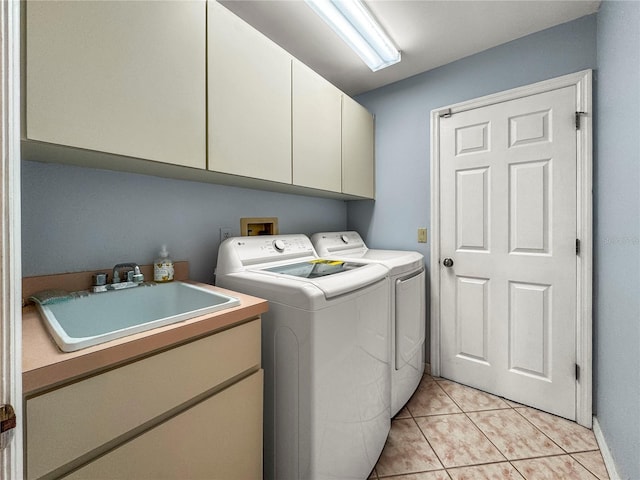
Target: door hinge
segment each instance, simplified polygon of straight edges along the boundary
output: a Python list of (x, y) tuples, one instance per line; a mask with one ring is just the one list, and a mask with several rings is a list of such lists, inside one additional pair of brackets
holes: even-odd
[(4, 449), (7, 445), (12, 437), (11, 430), (16, 428), (17, 421), (14, 409), (11, 405), (7, 404), (8, 405), (0, 405), (0, 450)]
[(0, 406), (0, 434), (12, 429), (16, 428), (16, 416), (13, 408), (10, 404)]
[(575, 247), (576, 253), (576, 255), (579, 255), (580, 253), (580, 249), (581, 245), (580, 244), (580, 240), (578, 239), (576, 239)]
[(586, 114), (586, 112), (580, 111), (576, 111), (575, 114), (575, 124), (576, 130), (580, 130), (581, 126), (581, 116)]
[(580, 379), (580, 366), (577, 364), (575, 364), (575, 377), (576, 381), (579, 381)]

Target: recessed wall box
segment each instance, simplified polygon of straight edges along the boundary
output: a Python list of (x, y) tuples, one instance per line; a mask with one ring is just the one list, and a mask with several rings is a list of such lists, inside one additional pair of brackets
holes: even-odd
[(279, 233), (278, 226), (278, 217), (264, 217), (262, 218), (241, 218), (240, 225), (241, 223), (241, 235), (244, 236), (271, 235), (276, 235)]

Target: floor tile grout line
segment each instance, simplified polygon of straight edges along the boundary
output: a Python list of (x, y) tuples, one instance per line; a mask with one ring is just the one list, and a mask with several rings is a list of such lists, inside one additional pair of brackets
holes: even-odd
[(527, 480), (523, 473), (522, 474), (518, 468), (514, 465), (513, 465), (511, 461), (507, 459), (507, 460), (496, 462), (492, 462), (480, 464), (469, 465), (446, 468), (445, 471), (449, 474), (449, 470), (452, 470), (464, 468), (472, 468), (477, 466), (498, 465), (507, 463), (519, 473), (522, 476), (524, 480)]
[[(437, 379), (429, 375), (427, 381), (434, 381), (438, 387), (453, 403), (460, 411), (455, 413), (441, 413), (429, 415), (416, 415), (408, 408), (408, 402), (403, 406), (407, 411), (409, 416), (396, 419), (399, 420), (406, 420), (411, 419), (420, 431), (423, 437), (433, 452), (443, 468), (432, 470), (425, 470), (418, 472), (414, 472), (403, 474), (400, 473), (382, 477), (377, 474), (377, 470), (374, 469), (375, 478), (379, 480), (396, 476), (419, 474), (419, 473), (443, 471), (449, 476), (449, 470), (455, 469), (504, 463), (508, 463), (522, 476), (526, 479), (525, 475), (512, 462), (518, 462), (557, 457), (568, 456), (593, 476), (599, 479), (599, 476), (576, 458), (572, 455), (581, 453), (598, 452), (602, 457), (602, 453), (599, 448), (570, 452), (558, 444), (540, 428), (516, 409), (521, 408), (535, 408), (519, 404), (515, 406), (509, 404), (502, 397), (498, 397), (507, 405), (505, 408), (494, 408), (486, 410), (473, 410), (465, 411), (461, 406), (440, 384), (439, 380), (445, 380), (456, 384), (457, 382), (439, 377)], [(471, 422), (474, 426), (504, 458), (504, 460), (478, 463), (467, 465), (463, 465), (446, 467), (427, 436), (418, 424), (417, 419), (439, 416), (440, 417), (449, 415), (459, 415), (460, 413), (464, 414)], [(547, 455), (539, 455), (532, 457), (528, 457), (513, 459), (509, 459), (491, 440), (469, 415), (469, 413), (478, 413), (505, 410), (512, 409), (529, 424), (563, 452)], [(471, 389), (474, 387), (469, 387), (462, 384), (458, 384)]]
[[(574, 457), (573, 454), (569, 454), (572, 458), (595, 477), (598, 479), (602, 478), (597, 474), (589, 467), (582, 462), (577, 458)], [(609, 477), (609, 473), (604, 464), (604, 461), (602, 461), (603, 466), (606, 473), (607, 473), (607, 477)], [(583, 453), (594, 452), (597, 450), (589, 450), (591, 451), (579, 452), (575, 452), (578, 453)], [(598, 449), (597, 451), (601, 457), (602, 459), (602, 454)]]
[[(438, 459), (446, 472), (447, 467), (436, 451), (424, 432), (420, 427), (412, 413), (408, 408), (409, 413), (411, 414), (414, 421), (417, 427), (420, 431), (434, 453)], [(460, 407), (448, 394), (438, 383), (437, 381), (433, 381), (436, 385), (456, 406), (462, 413), (464, 413)], [(458, 413), (450, 413), (446, 414), (442, 414), (439, 416), (450, 415), (458, 415)]]
[[(516, 411), (517, 414), (521, 416), (538, 431), (553, 444), (559, 448), (565, 453), (559, 454), (545, 455), (533, 457), (526, 457), (522, 459), (514, 459), (517, 460), (524, 460), (532, 458), (540, 458), (548, 456), (556, 456), (564, 454), (569, 454), (567, 451), (556, 443), (537, 427), (534, 425), (527, 419), (518, 412)], [(494, 447), (508, 460), (511, 461), (511, 460), (507, 458), (505, 453), (491, 440), (474, 420), (465, 412), (470, 421), (478, 428)], [(472, 413), (483, 413), (481, 412), (469, 412)], [(501, 410), (506, 410), (505, 408)], [(515, 410), (515, 408), (512, 409)]]
[[(509, 461), (510, 465), (526, 480), (528, 480), (526, 474), (525, 476), (525, 472), (520, 470), (517, 466), (518, 465), (514, 465), (512, 461)], [(543, 457), (541, 458), (545, 458), (547, 457)]]
[[(505, 454), (484, 432), (469, 416), (465, 410), (441, 387), (438, 385), (451, 400), (457, 405), (465, 416), (480, 433), (503, 457), (507, 462), (508, 460)], [(468, 387), (471, 388), (473, 387)]]
[[(553, 444), (557, 446), (563, 451), (567, 454), (571, 454), (568, 451), (556, 442), (548, 435), (541, 429), (538, 427), (530, 420), (524, 415), (514, 408), (515, 412), (523, 418), (537, 430), (541, 432), (543, 436), (544, 436), (550, 440)], [(532, 407), (525, 407), (528, 408), (534, 408)], [(538, 409), (533, 409), (536, 410)]]
[(446, 470), (446, 467), (444, 463), (440, 457), (427, 437), (425, 433), (420, 427), (415, 418), (414, 419), (412, 415), (412, 419), (414, 423), (431, 449), (438, 460), (442, 468)]
[[(493, 408), (478, 410), (473, 410), (469, 412), (473, 412), (490, 411), (497, 410), (516, 409), (505, 401), (504, 397), (500, 397), (496, 395), (459, 383), (452, 380), (446, 379), (442, 377), (439, 377), (440, 380), (450, 382), (476, 391), (481, 393), (495, 397), (501, 400), (506, 406), (506, 408)], [(467, 413), (459, 403), (450, 395), (448, 393), (442, 386), (438, 384), (438, 385), (444, 392), (456, 405), (463, 413)], [(440, 383), (437, 379), (436, 383)]]
[[(381, 477), (377, 472), (374, 466), (375, 473), (378, 479), (382, 478), (386, 478), (395, 476), (410, 475), (420, 473), (424, 473), (437, 471), (444, 470), (446, 471), (446, 467), (433, 447), (422, 430), (413, 416), (409, 418), (401, 418), (397, 419), (398, 420), (412, 420), (420, 433), (427, 443), (430, 448), (433, 452), (439, 462), (441, 467), (433, 470), (422, 470), (417, 472), (399, 473)], [(393, 418), (392, 420), (397, 420)]]
[(424, 473), (446, 472), (448, 476), (448, 473), (446, 468), (443, 467), (435, 470), (424, 470), (416, 472), (402, 473), (395, 474), (378, 477), (379, 480), (384, 480), (389, 479), (393, 480), (395, 478), (406, 476), (418, 475)]
[[(495, 449), (504, 457), (506, 461), (510, 461), (509, 459), (506, 455), (488, 436), (480, 427), (480, 426), (476, 424), (470, 416), (465, 412), (464, 413), (465, 415), (476, 429), (480, 432)], [(478, 413), (476, 412), (471, 412), (474, 413)]]
[[(438, 386), (445, 394), (461, 411), (465, 416), (480, 433), (496, 450), (498, 452), (502, 455), (505, 461), (509, 461), (505, 454), (500, 448), (491, 441), (482, 429), (475, 423), (458, 403), (439, 385)], [(419, 426), (418, 424), (418, 428), (422, 431)], [(422, 432), (425, 437), (426, 439), (426, 435)], [(444, 464), (441, 460), (441, 462), (444, 467)], [(473, 387), (468, 387), (471, 388)], [(415, 417), (414, 420), (415, 422)]]
[[(589, 431), (593, 434), (593, 429), (583, 427), (576, 422), (554, 414), (538, 409), (534, 407), (528, 406), (523, 405), (522, 407), (514, 408), (516, 412), (535, 427), (539, 429), (544, 434), (553, 441), (550, 436), (541, 428), (536, 425), (528, 418), (518, 410), (522, 409), (523, 410), (528, 408), (556, 418), (561, 421), (565, 421), (574, 424), (579, 427), (583, 428)], [(594, 449), (581, 450), (576, 452), (571, 452), (566, 449), (558, 444), (558, 446), (564, 450), (569, 454), (573, 453), (577, 453), (589, 451), (594, 451)], [(593, 439), (595, 440), (597, 445), (597, 440)], [(558, 443), (554, 441), (554, 443)]]
[(537, 455), (539, 456), (520, 458), (508, 460), (511, 462), (515, 462), (533, 460), (541, 459), (546, 458), (558, 457), (567, 456), (571, 456), (570, 454), (566, 453), (557, 453), (559, 454), (541, 455)]
[[(479, 431), (481, 435), (485, 437), (489, 442), (503, 457), (504, 461), (508, 461), (506, 456), (486, 435), (473, 421), (455, 400), (439, 385), (438, 386), (445, 394), (461, 411), (461, 413), (456, 413), (444, 414), (440, 416), (449, 415), (458, 415), (462, 414), (471, 421), (473, 426)], [(434, 448), (424, 432), (420, 427), (412, 413), (409, 411), (412, 416), (415, 423), (425, 439), (434, 452), (445, 469), (450, 468), (456, 468), (454, 467), (447, 467), (442, 460)], [(487, 463), (480, 463), (478, 464), (472, 464), (467, 466), (483, 465)], [(488, 462), (491, 463), (496, 463), (494, 462)]]
[[(597, 474), (584, 465), (577, 459), (575, 459), (572, 455), (567, 453), (558, 454), (542, 456), (527, 458), (510, 460), (509, 463), (525, 461), (543, 459), (556, 457), (569, 456), (587, 471), (597, 479), (599, 480), (600, 478)], [(524, 473), (519, 470), (516, 465), (511, 465), (526, 479)], [(608, 476), (608, 470), (607, 473)]]

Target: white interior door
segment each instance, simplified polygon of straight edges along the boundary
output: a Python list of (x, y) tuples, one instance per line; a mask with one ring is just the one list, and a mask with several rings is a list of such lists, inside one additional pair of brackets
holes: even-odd
[(577, 207), (576, 86), (562, 88), (461, 112), (440, 120), (440, 135), (440, 372), (442, 376), (570, 419), (576, 419), (576, 270)]

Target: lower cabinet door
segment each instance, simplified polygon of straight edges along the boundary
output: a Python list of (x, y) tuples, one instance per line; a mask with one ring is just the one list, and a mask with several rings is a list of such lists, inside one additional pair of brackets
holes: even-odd
[(181, 413), (70, 474), (65, 479), (202, 479), (249, 480), (262, 478), (263, 371), (261, 370)]

